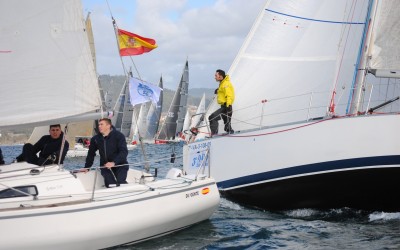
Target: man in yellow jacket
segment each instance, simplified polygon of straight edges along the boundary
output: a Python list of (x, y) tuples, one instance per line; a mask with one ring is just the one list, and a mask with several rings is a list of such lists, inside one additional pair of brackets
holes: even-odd
[(227, 133), (231, 134), (235, 132), (234, 131), (231, 126), (231, 119), (233, 111), (232, 110), (232, 105), (234, 101), (235, 97), (234, 93), (234, 89), (228, 75), (226, 75), (224, 71), (220, 69), (217, 69), (215, 75), (215, 81), (219, 82), (219, 86), (216, 91), (217, 97), (217, 103), (222, 106), (211, 114), (209, 118), (211, 133), (213, 135), (218, 133), (218, 121), (222, 118), (225, 124), (224, 129)]

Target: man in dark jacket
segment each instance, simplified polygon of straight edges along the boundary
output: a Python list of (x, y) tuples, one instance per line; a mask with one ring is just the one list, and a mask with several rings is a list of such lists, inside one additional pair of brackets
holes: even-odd
[(111, 120), (107, 118), (99, 119), (98, 127), (100, 133), (92, 137), (86, 159), (85, 168), (90, 168), (93, 164), (94, 159), (97, 150), (99, 150), (101, 171), (102, 176), (104, 177), (105, 185), (107, 188), (111, 184), (116, 184), (118, 187), (120, 183), (127, 184), (126, 179), (129, 168), (127, 159), (128, 151), (125, 136), (114, 128), (111, 123)]
[[(62, 146), (63, 138), (63, 134), (60, 124), (56, 124), (54, 125), (50, 125), (49, 135), (42, 136), (40, 140), (33, 145), (29, 143), (25, 144), (23, 147), (22, 153), (15, 159), (19, 162), (24, 161), (29, 163), (41, 166), (46, 165), (54, 164), (58, 164), (60, 157), (60, 151)], [(63, 148), (63, 152), (61, 157), (60, 164), (62, 164), (65, 157), (69, 148), (69, 143), (65, 140)], [(38, 152), (40, 152), (38, 157), (37, 154)]]

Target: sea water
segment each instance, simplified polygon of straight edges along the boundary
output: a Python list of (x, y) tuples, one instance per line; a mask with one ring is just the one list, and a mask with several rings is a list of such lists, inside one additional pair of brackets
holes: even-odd
[[(163, 250), (188, 249), (400, 249), (400, 212), (388, 213), (379, 211), (369, 212), (347, 208), (323, 210), (304, 209), (276, 212), (265, 211), (243, 206), (222, 198), (218, 209), (209, 220), (203, 222), (178, 232), (134, 245), (115, 247), (111, 249), (158, 249)], [(145, 145), (146, 154), (153, 172), (156, 167), (160, 176), (164, 175), (170, 167), (182, 168), (182, 146), (178, 145), (168, 144), (166, 145)], [(22, 145), (15, 146), (1, 146), (6, 163), (10, 163), (21, 151)], [(129, 152), (128, 161), (133, 164), (143, 165), (144, 158), (139, 145), (137, 148)], [(84, 167), (85, 157), (81, 158), (69, 158), (65, 160), (64, 168), (71, 169)], [(176, 161), (171, 163), (171, 153), (176, 153)], [(397, 195), (392, 199), (399, 199)], [(98, 157), (94, 161), (98, 163)]]

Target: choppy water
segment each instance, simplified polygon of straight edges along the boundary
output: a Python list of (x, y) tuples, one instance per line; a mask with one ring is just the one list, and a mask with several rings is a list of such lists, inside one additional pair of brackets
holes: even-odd
[[(398, 213), (368, 212), (343, 208), (322, 211), (307, 209), (284, 211), (278, 213), (247, 208), (222, 198), (218, 209), (210, 219), (182, 231), (135, 245), (123, 247), (117, 247), (113, 249), (158, 249), (163, 250), (174, 249), (400, 249), (400, 210)], [(145, 145), (149, 160), (164, 159), (159, 162), (150, 164), (154, 167), (158, 167), (160, 176), (164, 175), (169, 167), (180, 167), (183, 159), (177, 158), (174, 164), (170, 163), (170, 155), (173, 149), (171, 145)], [(21, 152), (22, 146), (1, 146), (7, 164)], [(84, 167), (84, 158), (66, 159), (64, 166), (69, 169)], [(129, 163), (143, 162), (143, 158), (139, 148), (129, 152)], [(182, 147), (176, 146), (175, 151), (177, 156), (181, 155)], [(400, 197), (392, 197), (397, 200)]]

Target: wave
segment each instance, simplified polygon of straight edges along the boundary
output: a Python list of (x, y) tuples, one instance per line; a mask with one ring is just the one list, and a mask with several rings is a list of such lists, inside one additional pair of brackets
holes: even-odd
[(396, 220), (400, 220), (400, 212), (389, 213), (387, 212), (375, 212), (369, 215), (369, 220), (370, 222), (377, 221), (381, 221)]
[(242, 209), (241, 206), (236, 203), (235, 203), (224, 198), (221, 198), (220, 203), (220, 207), (225, 208), (227, 208), (233, 210), (240, 210)]

